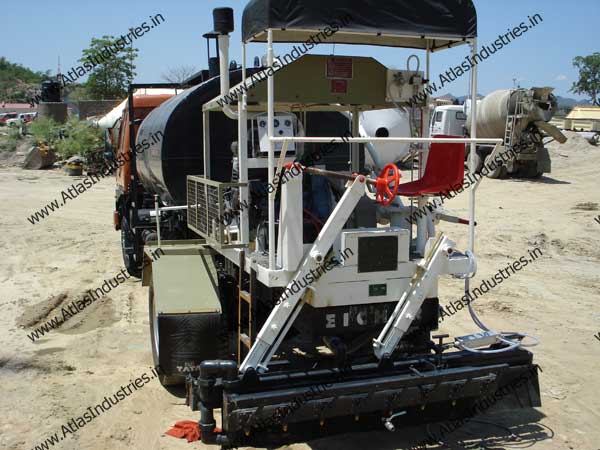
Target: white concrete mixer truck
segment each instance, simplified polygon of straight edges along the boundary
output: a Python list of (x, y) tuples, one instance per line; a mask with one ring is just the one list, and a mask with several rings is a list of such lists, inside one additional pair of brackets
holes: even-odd
[[(563, 144), (568, 139), (554, 126), (549, 123), (557, 109), (556, 97), (552, 94), (553, 88), (533, 88), (529, 89), (498, 90), (490, 94), (477, 103), (477, 138), (503, 138), (503, 148), (498, 149), (503, 158), (492, 157), (493, 146), (478, 146), (474, 167), (470, 168), (475, 172), (480, 172), (486, 164), (485, 174), (491, 178), (504, 178), (510, 175), (526, 178), (535, 178), (551, 171), (551, 159), (545, 146), (549, 137)], [(445, 107), (438, 107), (432, 116), (431, 133), (435, 134), (436, 129), (455, 129), (463, 125), (465, 135), (470, 135), (471, 105), (468, 101), (464, 106), (466, 122), (461, 114), (461, 124), (456, 114), (439, 114)], [(488, 164), (493, 160), (503, 164)], [(442, 123), (446, 121), (458, 123)]]

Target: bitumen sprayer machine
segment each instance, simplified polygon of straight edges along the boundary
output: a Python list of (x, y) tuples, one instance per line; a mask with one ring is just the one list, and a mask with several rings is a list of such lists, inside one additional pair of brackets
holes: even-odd
[[(202, 442), (229, 448), (243, 446), (271, 446), (352, 431), (381, 430), (467, 416), (478, 400), (500, 393), (496, 408), (540, 406), (537, 370), (524, 333), (496, 331), (485, 326), (468, 306), (479, 331), (453, 339), (435, 335), (440, 315), (438, 281), (442, 276), (464, 279), (466, 293), (476, 271), (475, 240), (475, 200), (477, 185), (471, 186), (469, 218), (460, 220), (468, 236), (468, 248), (460, 249), (450, 237), (436, 231), (437, 220), (425, 214), (413, 223), (406, 220), (431, 197), (463, 183), (465, 146), (502, 145), (502, 139), (477, 138), (475, 123), (469, 137), (428, 134), (429, 103), (422, 93), (429, 80), (429, 58), (436, 52), (465, 45), (477, 52), (477, 15), (472, 1), (454, 0), (420, 2), (394, 1), (301, 0), (293, 5), (283, 0), (251, 0), (242, 14), (242, 67), (229, 62), (229, 34), (235, 29), (231, 8), (214, 9), (214, 30), (204, 36), (219, 49), (209, 61), (211, 68), (186, 89), (158, 102), (142, 120), (135, 121), (135, 85), (130, 88), (129, 184), (118, 192), (115, 219), (117, 227), (126, 219), (123, 248), (128, 266), (148, 287), (153, 356), (164, 385), (185, 383), (188, 403), (199, 415)], [(310, 51), (323, 43), (374, 45), (423, 51), (426, 60), (403, 70), (390, 69), (371, 57), (315, 55)], [(419, 137), (359, 136), (360, 112), (406, 107)], [(395, 164), (380, 165), (375, 144), (410, 144), (419, 157), (419, 169), (401, 181), (402, 174)], [(266, 61), (251, 68), (245, 64), (248, 45), (266, 45)], [(275, 53), (276, 44), (289, 43), (290, 52)], [(477, 67), (472, 70), (472, 96), (476, 93)], [(148, 142), (148, 149), (136, 153), (136, 142)], [(366, 151), (375, 169), (365, 169)], [(222, 412), (220, 424), (214, 419), (217, 408)], [(456, 223), (458, 218), (445, 216), (441, 219)]]

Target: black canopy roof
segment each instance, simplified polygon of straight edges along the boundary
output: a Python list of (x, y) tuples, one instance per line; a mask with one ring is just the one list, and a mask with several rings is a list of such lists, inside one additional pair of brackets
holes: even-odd
[(267, 40), (267, 29), (274, 29), (274, 42), (306, 42), (319, 33), (328, 35), (326, 43), (338, 43), (376, 45), (425, 49), (429, 46), (432, 51), (457, 45), (477, 35), (477, 20), (475, 8), (471, 0), (251, 0), (243, 12), (242, 35), (244, 42), (254, 41), (263, 42)]

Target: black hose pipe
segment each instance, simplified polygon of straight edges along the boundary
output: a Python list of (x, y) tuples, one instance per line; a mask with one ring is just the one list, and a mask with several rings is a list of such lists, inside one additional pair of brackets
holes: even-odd
[(222, 396), (222, 386), (216, 387), (217, 379), (220, 378), (226, 381), (233, 381), (237, 379), (238, 373), (238, 369), (237, 365), (234, 361), (220, 360), (205, 360), (200, 365), (198, 381), (198, 391), (200, 399), (203, 403), (214, 408), (220, 407)]
[(217, 445), (228, 447), (229, 439), (226, 434), (215, 433), (216, 424), (213, 412), (214, 408), (218, 408), (222, 407), (222, 386), (217, 387), (217, 379), (220, 378), (227, 381), (232, 381), (237, 379), (238, 373), (238, 369), (237, 365), (234, 361), (218, 360), (204, 361), (200, 364), (198, 382), (198, 391), (200, 402), (201, 419), (199, 424), (202, 442), (206, 444)]
[(229, 447), (229, 439), (226, 434), (218, 433), (215, 432), (216, 424), (214, 417), (212, 408), (207, 408), (202, 403), (200, 407), (201, 415), (199, 426), (201, 433), (201, 439), (204, 444), (215, 445), (219, 445), (223, 447)]

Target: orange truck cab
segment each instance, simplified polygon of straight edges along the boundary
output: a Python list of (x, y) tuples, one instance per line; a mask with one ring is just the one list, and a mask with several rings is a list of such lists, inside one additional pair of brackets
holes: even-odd
[[(128, 194), (131, 180), (130, 138), (130, 129), (129, 110), (128, 105), (124, 110), (120, 124), (118, 136), (118, 145), (116, 151), (115, 157), (117, 161), (125, 161), (125, 163), (116, 170), (117, 191), (117, 197), (121, 194)], [(155, 108), (173, 96), (169, 94), (163, 94), (161, 95), (137, 95), (133, 97), (134, 113), (134, 132), (136, 135), (140, 124), (148, 115)], [(115, 222), (115, 228), (120, 230), (120, 223)]]
[(136, 169), (136, 163), (147, 146), (135, 142), (139, 127), (143, 120), (157, 107), (175, 95), (175, 89), (180, 87), (173, 85), (157, 85), (156, 87), (174, 89), (173, 94), (133, 94), (133, 88), (144, 85), (132, 85), (121, 119), (117, 122), (118, 132), (109, 133), (117, 139), (114, 157), (117, 164), (116, 176), (115, 209), (113, 216), (115, 230), (121, 230), (121, 236), (124, 262), (127, 269), (134, 276), (140, 275), (144, 236), (140, 233), (144, 230), (136, 229), (139, 223), (138, 210), (148, 195), (144, 193), (144, 189), (140, 182)]

